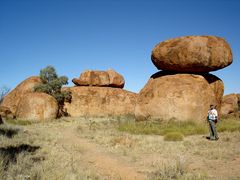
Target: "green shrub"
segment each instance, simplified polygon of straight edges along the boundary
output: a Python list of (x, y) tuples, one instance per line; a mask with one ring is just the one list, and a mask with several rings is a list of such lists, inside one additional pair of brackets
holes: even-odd
[(166, 141), (182, 141), (184, 138), (183, 134), (179, 132), (172, 132), (165, 134), (164, 139)]
[(54, 67), (50, 66), (47, 66), (47, 67), (41, 70), (40, 73), (40, 77), (42, 81), (43, 82), (39, 84), (34, 87), (35, 91), (37, 92), (41, 92), (46, 93), (52, 96), (57, 100), (59, 108), (58, 117), (65, 116), (69, 115), (65, 112), (63, 108), (65, 100), (66, 101), (71, 101), (71, 96), (70, 92), (66, 91), (62, 91), (62, 86), (68, 84), (68, 78), (65, 76), (60, 76), (59, 78)]
[(156, 180), (194, 180), (205, 180), (210, 178), (206, 175), (202, 174), (197, 174), (189, 172), (185, 164), (177, 160), (175, 164), (169, 163), (163, 164), (163, 166), (158, 168), (157, 170), (149, 174), (149, 179)]

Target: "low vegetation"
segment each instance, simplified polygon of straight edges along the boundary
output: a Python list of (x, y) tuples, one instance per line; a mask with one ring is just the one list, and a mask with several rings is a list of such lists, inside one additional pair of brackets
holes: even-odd
[(218, 132), (236, 132), (234, 131), (240, 132), (240, 120), (235, 119), (231, 118), (233, 119), (223, 119), (217, 124), (217, 128)]
[(33, 124), (33, 122), (32, 121), (17, 119), (5, 119), (5, 121), (7, 124), (14, 125), (18, 125), (23, 126)]
[(167, 141), (182, 141), (184, 138), (183, 134), (178, 132), (171, 132), (164, 135), (164, 140)]
[(206, 124), (200, 124), (192, 121), (182, 122), (177, 122), (173, 121), (167, 122), (160, 122), (162, 123), (157, 122), (153, 122), (149, 121), (151, 122), (131, 122), (121, 123), (119, 127), (120, 132), (121, 131), (128, 132), (134, 134), (138, 134), (159, 135), (163, 135), (163, 136), (170, 133), (178, 133), (183, 135), (186, 136), (190, 135), (203, 134), (207, 133), (208, 130)]
[[(147, 122), (136, 122), (130, 121), (132, 122), (128, 122), (120, 123), (120, 124), (118, 129), (121, 131), (126, 132), (133, 134), (137, 134), (156, 135), (161, 135), (165, 137), (165, 140), (170, 140), (174, 141), (179, 140), (183, 140), (183, 136), (195, 135), (202, 134), (207, 134), (208, 132), (208, 123), (197, 123), (193, 121), (188, 121), (178, 122), (174, 121), (164, 122), (151, 122), (153, 121)], [(217, 125), (217, 128), (218, 132), (232, 132), (236, 131), (240, 132), (240, 121), (236, 119), (221, 119)]]
[[(84, 179), (124, 179), (123, 173), (126, 172), (139, 175), (145, 179), (155, 180), (160, 179), (176, 179), (180, 180), (191, 179), (203, 180), (208, 179), (236, 179), (240, 178), (239, 167), (240, 162), (239, 157), (240, 152), (239, 146), (240, 140), (240, 120), (228, 119), (220, 120), (217, 126), (220, 138), (219, 141), (208, 141), (205, 137), (209, 134), (208, 129), (208, 124), (198, 124), (191, 122), (171, 122), (167, 123), (145, 122), (135, 123), (130, 119), (117, 117), (101, 118), (72, 118), (66, 117), (58, 120), (42, 123), (32, 123), (27, 125), (21, 121), (17, 122), (8, 120), (2, 125), (0, 125), (0, 179)], [(165, 141), (174, 141), (169, 143)], [(202, 134), (205, 136), (198, 136)]]
[(19, 132), (19, 129), (11, 126), (10, 125), (2, 124), (0, 127), (0, 135), (5, 136), (11, 138)]
[(46, 93), (54, 97), (58, 103), (59, 109), (58, 117), (65, 116), (69, 115), (65, 111), (63, 107), (65, 101), (71, 101), (71, 96), (70, 92), (66, 91), (62, 91), (62, 86), (68, 84), (68, 78), (65, 76), (58, 76), (54, 67), (52, 66), (47, 66), (47, 67), (40, 70), (40, 75), (39, 75), (42, 81), (43, 82), (34, 87), (35, 91), (37, 92), (41, 92)]
[(149, 175), (149, 179), (154, 180), (192, 180), (206, 180), (210, 178), (206, 175), (202, 174), (193, 174), (189, 172), (188, 172), (187, 168), (185, 164), (179, 160), (174, 161), (176, 162), (169, 162), (165, 164), (164, 164), (160, 167), (154, 172), (153, 172)]

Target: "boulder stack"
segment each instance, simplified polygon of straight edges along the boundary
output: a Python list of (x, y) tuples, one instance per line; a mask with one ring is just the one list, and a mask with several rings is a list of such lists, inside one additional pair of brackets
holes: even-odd
[(153, 64), (161, 71), (152, 75), (148, 82), (140, 92), (137, 101), (135, 111), (135, 116), (137, 120), (146, 120), (150, 119), (159, 120), (170, 120), (189, 121), (187, 120), (201, 121), (206, 119), (208, 109), (211, 103), (215, 105), (220, 113), (221, 101), (224, 90), (223, 82), (217, 77), (209, 73), (209, 71), (214, 71), (226, 67), (232, 63), (232, 54), (231, 49), (227, 42), (222, 38), (211, 36), (186, 36), (165, 41), (155, 46), (151, 56)]
[(82, 73), (79, 78), (75, 78), (71, 81), (77, 86), (73, 87), (65, 88), (64, 90), (70, 91), (72, 96), (71, 102), (66, 102), (64, 107), (67, 111), (69, 115), (73, 117), (88, 116), (98, 117), (111, 116), (115, 116), (134, 115), (134, 111), (136, 100), (137, 95), (135, 93), (122, 89), (125, 82), (123, 76), (111, 69), (106, 71), (95, 71), (89, 70)]

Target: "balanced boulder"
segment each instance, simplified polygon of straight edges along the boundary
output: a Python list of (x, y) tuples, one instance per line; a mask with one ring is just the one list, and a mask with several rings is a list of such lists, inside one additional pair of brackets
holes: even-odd
[(32, 76), (22, 82), (14, 89), (8, 94), (5, 96), (1, 104), (1, 106), (3, 106), (9, 108), (12, 114), (15, 115), (19, 102), (23, 96), (27, 93), (35, 91), (34, 90), (34, 88), (37, 84), (41, 83), (41, 79), (40, 78), (36, 76)]
[(16, 117), (20, 119), (31, 120), (46, 120), (55, 119), (57, 116), (58, 110), (58, 106), (57, 102), (55, 98), (49, 95), (44, 93), (39, 93), (35, 92), (33, 93), (28, 93), (23, 96), (20, 101), (17, 109), (16, 116)]
[(213, 75), (207, 74), (202, 75), (198, 74), (191, 74), (177, 73), (162, 71), (153, 75), (144, 87), (140, 92), (138, 96), (135, 111), (135, 116), (137, 121), (146, 120), (153, 120), (166, 121), (170, 120), (187, 121), (189, 120), (198, 121), (206, 120), (208, 109), (210, 104), (215, 104), (220, 107), (221, 100), (224, 86), (221, 80)]
[(120, 74), (115, 71), (111, 69), (110, 69), (106, 71), (96, 71), (88, 70), (82, 73), (81, 72), (80, 78), (75, 78), (71, 81), (77, 86), (91, 86), (106, 87), (110, 87), (123, 88), (125, 83), (123, 76), (120, 75)]
[(78, 86), (80, 87), (74, 87), (66, 88), (64, 89), (70, 91), (72, 96), (71, 103), (65, 103), (64, 109), (65, 107), (68, 113), (73, 117), (88, 116), (94, 116), (98, 117), (107, 116), (129, 115), (130, 114), (134, 115), (134, 109), (136, 101), (137, 94), (119, 88), (103, 87)]
[(228, 43), (222, 38), (214, 36), (184, 36), (186, 37), (181, 37), (168, 40), (160, 43), (153, 49), (151, 58), (154, 65), (160, 70), (165, 70), (179, 72), (195, 73), (204, 72), (208, 72), (217, 70), (225, 67), (231, 64), (233, 58), (231, 49)]
[(121, 75), (112, 69), (110, 69), (106, 71), (108, 73), (109, 77), (109, 87), (123, 88), (125, 83), (125, 81), (122, 75)]

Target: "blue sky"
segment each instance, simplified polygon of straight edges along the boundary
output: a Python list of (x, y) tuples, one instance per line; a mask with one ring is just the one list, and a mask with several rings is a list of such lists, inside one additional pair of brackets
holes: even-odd
[(111, 67), (123, 75), (126, 81), (125, 89), (132, 91), (137, 92), (143, 87), (151, 75), (158, 71), (151, 61), (151, 52), (153, 47), (160, 42), (175, 37), (189, 35), (214, 35), (223, 37), (228, 41), (232, 48), (234, 57), (233, 64), (224, 69), (213, 72), (213, 74), (221, 78), (225, 85), (225, 94), (240, 92), (239, 72), (240, 42), (240, 1), (236, 0), (132, 0), (15, 0), (0, 0), (0, 60), (1, 64), (0, 73), (0, 86), (5, 85), (13, 88), (20, 82), (26, 78), (33, 75), (38, 75), (40, 70), (48, 65), (53, 65), (56, 69), (59, 75), (65, 75), (69, 77), (69, 85), (73, 85), (71, 79), (79, 76), (81, 72), (88, 69), (99, 70), (106, 70)]

